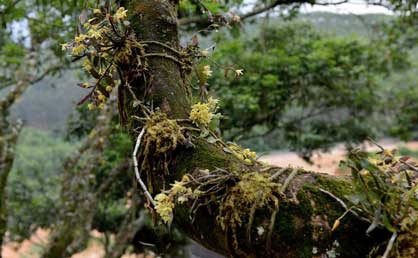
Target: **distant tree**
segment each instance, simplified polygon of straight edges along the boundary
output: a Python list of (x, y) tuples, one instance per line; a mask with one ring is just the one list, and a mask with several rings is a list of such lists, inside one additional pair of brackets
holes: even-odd
[[(72, 16), (77, 8), (78, 2), (65, 3), (61, 1), (45, 1), (41, 3), (37, 1), (5, 0), (0, 5), (0, 89), (3, 93), (0, 99), (0, 197), (0, 244), (2, 244), (4, 234), (7, 229), (7, 210), (6, 183), (14, 161), (16, 144), (21, 125), (21, 121), (11, 121), (9, 117), (10, 109), (15, 102), (21, 97), (28, 87), (48, 76), (55, 74), (70, 63), (63, 59), (57, 62), (55, 56), (63, 56), (58, 43), (67, 38), (68, 34), (73, 34), (70, 24), (75, 24), (75, 20), (70, 20), (65, 23), (63, 19), (67, 15)], [(27, 26), (20, 31), (18, 23), (23, 27), (26, 21)], [(55, 58), (51, 62), (51, 55)], [(66, 30), (62, 31), (65, 26)]]
[[(337, 142), (343, 142), (349, 145), (362, 142), (369, 137), (375, 138), (387, 134), (387, 129), (377, 123), (385, 115), (380, 106), (386, 105), (382, 98), (385, 88), (381, 81), (396, 71), (408, 67), (408, 60), (406, 51), (401, 52), (386, 46), (384, 41), (360, 39), (355, 37), (345, 38), (320, 33), (307, 23), (282, 21), (280, 25), (263, 27), (252, 38), (248, 38), (249, 33), (220, 44), (214, 55), (214, 60), (221, 66), (236, 63), (243, 67), (246, 75), (239, 80), (226, 80), (222, 72), (216, 74), (210, 82), (210, 89), (222, 99), (221, 111), (225, 118), (221, 127), (227, 138), (246, 142), (253, 138), (264, 138), (266, 145), (273, 147), (286, 147), (300, 152), (305, 157), (309, 158), (313, 150), (320, 148), (327, 149)], [(219, 42), (223, 37), (217, 36)]]

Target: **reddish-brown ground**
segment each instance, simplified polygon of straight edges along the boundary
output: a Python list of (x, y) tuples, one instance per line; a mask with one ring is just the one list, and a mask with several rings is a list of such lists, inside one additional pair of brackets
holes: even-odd
[[(348, 172), (340, 171), (339, 166), (340, 161), (344, 159), (346, 155), (346, 150), (342, 145), (338, 145), (329, 152), (326, 153), (322, 152), (318, 152), (314, 155), (312, 160), (314, 164), (309, 164), (301, 158), (295, 153), (291, 152), (274, 152), (263, 156), (259, 159), (270, 164), (276, 165), (282, 167), (289, 166), (297, 167), (301, 167), (307, 170), (320, 172), (332, 174), (336, 175)], [(413, 150), (418, 150), (418, 142), (400, 143), (389, 139), (378, 142), (379, 144), (386, 149), (396, 149), (401, 146)], [(378, 147), (374, 145), (369, 143), (364, 143), (358, 147), (368, 151), (379, 151)]]
[[(4, 245), (3, 244), (2, 255), (3, 258), (38, 258), (40, 252), (47, 241), (49, 232), (43, 229), (38, 229), (32, 236), (30, 239), (25, 240), (21, 243), (9, 242)], [(104, 250), (102, 246), (99, 241), (93, 241), (95, 240), (89, 242), (89, 247), (85, 250), (72, 256), (72, 258), (102, 258), (104, 255)], [(121, 258), (152, 258), (155, 256), (149, 255), (138, 255), (126, 254)], [(92, 237), (97, 239), (103, 236), (99, 233), (94, 231), (92, 233)]]

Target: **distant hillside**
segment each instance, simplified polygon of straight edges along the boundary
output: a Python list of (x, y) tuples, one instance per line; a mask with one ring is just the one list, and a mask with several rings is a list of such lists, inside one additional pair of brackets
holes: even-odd
[(50, 77), (30, 87), (21, 98), (14, 106), (11, 111), (13, 118), (19, 118), (23, 120), (25, 125), (48, 131), (58, 131), (62, 130), (69, 115), (74, 109), (78, 100), (82, 97), (82, 94), (86, 94), (86, 91), (78, 87), (76, 83), (81, 82), (73, 71), (65, 71), (58, 77)]
[[(26, 125), (48, 131), (54, 131), (58, 132), (62, 131), (69, 114), (74, 110), (75, 104), (86, 92), (75, 85), (80, 81), (74, 72), (68, 71), (63, 73), (60, 77), (48, 78), (30, 88), (12, 110), (13, 117), (19, 117), (23, 119)], [(379, 22), (391, 19), (391, 16), (374, 14), (357, 16), (344, 14), (338, 14), (322, 12), (300, 14), (298, 19), (313, 23), (318, 29), (328, 33), (334, 33), (341, 36), (350, 36), (354, 34), (367, 37), (373, 31), (373, 27)], [(259, 25), (256, 21), (255, 23), (245, 25), (243, 33), (253, 34), (254, 30), (257, 30)], [(273, 18), (269, 23), (277, 23), (282, 21)]]
[(358, 15), (348, 14), (339, 14), (323, 12), (313, 12), (299, 15), (298, 19), (312, 23), (315, 27), (322, 31), (329, 33), (334, 33), (340, 36), (350, 36), (354, 35), (366, 37), (370, 37), (373, 33), (374, 30), (379, 23), (390, 21), (394, 16), (379, 14)]

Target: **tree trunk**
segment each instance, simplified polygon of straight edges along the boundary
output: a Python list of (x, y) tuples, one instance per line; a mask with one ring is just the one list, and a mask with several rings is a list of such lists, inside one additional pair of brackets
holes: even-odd
[[(252, 219), (243, 216), (244, 223), (235, 230), (228, 228), (223, 229), (216, 218), (219, 213), (220, 203), (214, 202), (199, 208), (192, 222), (189, 213), (191, 204), (177, 205), (174, 212), (174, 223), (188, 236), (210, 249), (230, 257), (323, 257), (329, 252), (338, 252), (340, 257), (366, 257), (373, 247), (388, 239), (388, 233), (384, 231), (375, 232), (370, 236), (366, 236), (367, 223), (350, 214), (345, 217), (341, 226), (335, 232), (331, 231), (334, 221), (346, 211), (335, 196), (341, 197), (350, 193), (352, 190), (347, 178), (339, 178), (317, 173), (306, 172), (300, 169), (285, 191), (286, 198), (280, 200), (279, 208), (268, 207), (254, 210)], [(137, 96), (147, 92), (144, 102), (152, 101), (154, 108), (158, 107), (172, 119), (181, 119), (188, 118), (191, 106), (190, 87), (187, 82), (187, 73), (176, 61), (162, 57), (154, 57), (148, 60), (148, 80), (137, 80), (130, 83)], [(158, 189), (167, 189), (174, 180), (181, 180), (183, 175), (201, 170), (211, 170), (222, 168), (228, 171), (247, 170), (260, 171), (260, 167), (243, 166), (241, 162), (215, 144), (198, 138), (193, 142), (194, 148), (179, 147), (175, 150), (169, 163), (169, 177), (163, 181), (152, 181), (154, 193), (158, 193)], [(129, 18), (139, 41), (156, 41), (166, 44), (180, 51), (176, 14), (177, 2), (162, 0), (132, 0), (122, 3), (128, 10)], [(126, 118), (126, 124), (133, 138), (137, 136), (137, 129), (142, 126), (138, 121), (133, 119), (132, 115), (143, 116), (134, 106), (134, 101), (125, 87), (121, 87), (119, 94), (125, 96), (121, 114)], [(147, 48), (147, 53), (159, 52), (172, 54), (168, 50), (158, 46)], [(288, 170), (277, 177), (277, 181), (284, 184), (292, 170)]]
[(7, 209), (7, 194), (6, 190), (7, 180), (12, 168), (15, 156), (16, 145), (21, 128), (21, 121), (13, 122), (9, 120), (9, 115), (10, 109), (13, 104), (25, 91), (30, 85), (30, 79), (25, 77), (20, 80), (17, 84), (4, 98), (0, 99), (0, 258), (1, 256), (1, 247), (3, 242), (3, 238), (7, 230), (7, 218), (8, 214)]
[[(66, 161), (64, 167), (64, 173), (63, 187), (61, 191), (61, 207), (59, 216), (55, 225), (52, 230), (50, 240), (47, 247), (42, 255), (45, 258), (70, 257), (74, 254), (86, 248), (89, 240), (94, 213), (99, 200), (115, 178), (129, 167), (125, 163), (121, 166), (115, 167), (115, 171), (108, 176), (111, 181), (105, 181), (94, 193), (93, 189), (95, 185), (95, 168), (99, 167), (102, 160), (103, 151), (106, 145), (108, 137), (111, 132), (111, 121), (114, 113), (115, 105), (111, 104), (101, 112), (97, 120), (97, 123), (91, 134), (75, 155)], [(80, 166), (79, 170), (76, 166)]]

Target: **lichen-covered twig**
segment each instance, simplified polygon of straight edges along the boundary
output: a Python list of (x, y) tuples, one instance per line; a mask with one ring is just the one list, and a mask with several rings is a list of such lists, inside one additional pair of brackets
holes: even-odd
[(274, 180), (286, 171), (287, 171), (288, 168), (286, 167), (287, 168), (282, 168), (276, 172), (271, 176), (270, 176), (269, 180), (272, 181)]
[(281, 188), (281, 192), (284, 193), (290, 183), (294, 178), (297, 174), (298, 173), (298, 169), (296, 167), (286, 179)]
[(137, 138), (133, 154), (132, 155), (133, 157), (134, 169), (137, 181), (138, 181), (147, 199), (152, 205), (153, 208), (155, 208), (155, 202), (148, 190), (146, 186), (142, 180), (141, 181), (138, 165), (137, 155), (141, 141), (143, 134), (144, 136), (145, 130), (145, 126), (141, 131)]
[(348, 208), (346, 204), (339, 198), (330, 192), (321, 188), (319, 188), (319, 192), (320, 191), (328, 195), (334, 199), (341, 204), (341, 206), (345, 207), (343, 208), (347, 210), (348, 210)]
[(394, 232), (391, 237), (386, 248), (384, 255), (383, 254), (382, 258), (386, 258), (388, 257), (390, 252), (397, 237), (397, 232)]

